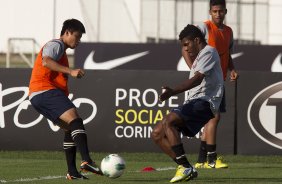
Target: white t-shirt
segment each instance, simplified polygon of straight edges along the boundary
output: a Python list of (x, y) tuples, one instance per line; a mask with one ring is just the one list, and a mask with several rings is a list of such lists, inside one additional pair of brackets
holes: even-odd
[(201, 72), (199, 73), (206, 75), (201, 83), (201, 84), (189, 90), (189, 92), (188, 101), (194, 99), (199, 99), (197, 98), (203, 99), (209, 102), (210, 102), (212, 112), (215, 114), (217, 113), (220, 105), (223, 93), (223, 77), (222, 70), (220, 64), (220, 58), (216, 49), (208, 45), (206, 45), (199, 53), (192, 65), (189, 78), (192, 78), (195, 74), (195, 72)]

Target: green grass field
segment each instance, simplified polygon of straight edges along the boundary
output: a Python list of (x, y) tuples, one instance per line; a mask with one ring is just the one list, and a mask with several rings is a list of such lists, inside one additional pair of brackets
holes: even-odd
[[(64, 178), (66, 171), (66, 165), (63, 152), (34, 152), (30, 151), (24, 152), (20, 152), (0, 151), (0, 183), (17, 183), (40, 184), (60, 184), (72, 182), (84, 184), (85, 183), (89, 184), (93, 183), (114, 184), (159, 184), (168, 183), (175, 173), (175, 169), (176, 165), (166, 156), (160, 153), (119, 153), (126, 160), (126, 169), (123, 175), (117, 179), (111, 179), (101, 176), (90, 174), (87, 175), (91, 180), (67, 181)], [(216, 170), (198, 169), (199, 177), (187, 183), (205, 184), (206, 183), (216, 183), (220, 184), (227, 183), (240, 183), (245, 184), (256, 183), (282, 183), (282, 156), (244, 156), (224, 155), (224, 159), (229, 163), (229, 169)], [(107, 155), (106, 153), (96, 153), (91, 155), (97, 162), (99, 164), (103, 157)], [(141, 172), (142, 169), (148, 166), (154, 167), (158, 171), (148, 172)], [(191, 163), (195, 163), (196, 159), (196, 155), (192, 155), (188, 157)], [(76, 163), (80, 163), (78, 159)]]

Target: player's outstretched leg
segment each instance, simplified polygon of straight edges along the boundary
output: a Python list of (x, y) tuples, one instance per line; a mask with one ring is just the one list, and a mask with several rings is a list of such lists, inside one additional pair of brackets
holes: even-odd
[(65, 131), (64, 141), (63, 146), (65, 153), (67, 163), (68, 171), (66, 177), (66, 179), (70, 180), (79, 179), (88, 179), (88, 178), (82, 175), (77, 171), (76, 164), (76, 147), (74, 142), (71, 136), (71, 132), (69, 131)]
[(70, 125), (71, 133), (72, 138), (76, 145), (78, 149), (79, 150), (83, 161), (80, 167), (82, 171), (88, 171), (97, 174), (102, 175), (102, 173), (99, 167), (95, 164), (90, 157), (87, 142), (87, 137), (83, 123), (83, 121), (81, 118), (77, 118), (73, 120), (72, 120), (69, 125)]

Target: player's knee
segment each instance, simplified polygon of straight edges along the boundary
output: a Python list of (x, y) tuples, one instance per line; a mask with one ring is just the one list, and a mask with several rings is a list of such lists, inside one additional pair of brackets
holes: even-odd
[(176, 120), (174, 115), (172, 114), (168, 114), (163, 120), (163, 122), (162, 122), (165, 126), (167, 128), (175, 127)]
[(75, 108), (70, 108), (72, 109), (69, 109), (62, 114), (59, 118), (60, 120), (67, 123), (68, 124), (69, 124), (76, 119), (80, 118)]
[(211, 120), (210, 126), (217, 127), (217, 126), (219, 122), (219, 118), (214, 118), (212, 122)]
[(152, 139), (155, 141), (158, 141), (160, 138), (160, 133), (159, 129), (154, 128), (151, 135), (152, 135)]
[(155, 142), (159, 141), (160, 140), (165, 136), (165, 132), (168, 127), (169, 127), (168, 124), (170, 124), (169, 118), (170, 120), (169, 116), (167, 116), (163, 118), (161, 122), (158, 123), (155, 127), (152, 132), (152, 137)]
[(161, 123), (161, 122), (157, 124), (153, 130), (151, 136), (152, 134), (152, 139), (156, 142), (158, 142), (162, 137), (163, 133), (164, 129), (163, 131), (163, 127)]
[(219, 122), (221, 117), (219, 112), (218, 114), (216, 114), (214, 119), (217, 124)]
[(205, 127), (216, 127), (218, 125), (220, 118), (219, 116), (215, 116), (214, 118), (209, 120), (207, 124), (206, 123)]

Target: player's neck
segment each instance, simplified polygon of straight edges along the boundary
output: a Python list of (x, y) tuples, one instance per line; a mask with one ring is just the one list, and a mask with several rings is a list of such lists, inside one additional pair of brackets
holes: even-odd
[(200, 51), (205, 48), (205, 46), (208, 44), (204, 42), (201, 42), (199, 45), (199, 49)]
[(61, 37), (59, 38), (64, 44), (64, 51), (65, 51), (69, 48), (65, 41), (64, 40), (63, 36), (59, 36)]
[(217, 23), (211, 20), (212, 23), (219, 29), (223, 29), (224, 25), (223, 22)]

